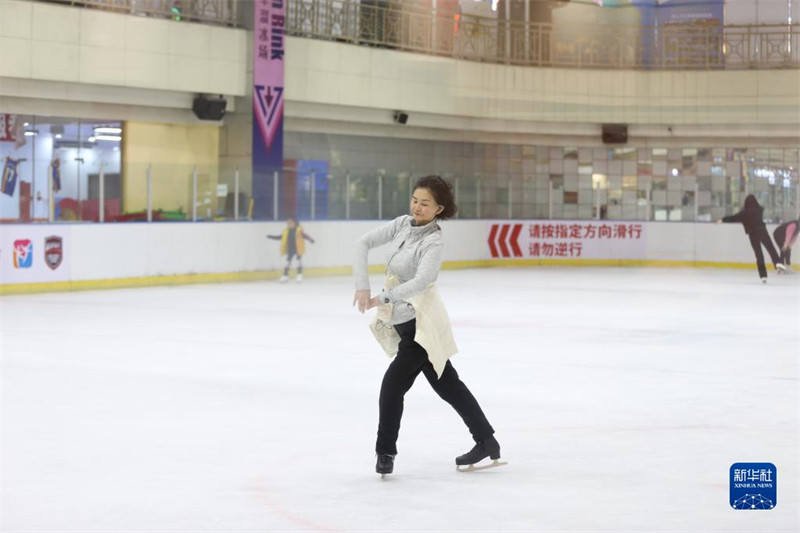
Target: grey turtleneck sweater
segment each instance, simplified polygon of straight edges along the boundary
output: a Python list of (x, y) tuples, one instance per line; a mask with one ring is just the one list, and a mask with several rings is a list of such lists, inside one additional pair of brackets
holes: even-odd
[(423, 226), (416, 226), (413, 217), (404, 215), (364, 235), (357, 241), (355, 250), (356, 256), (354, 266), (355, 286), (356, 290), (370, 290), (368, 271), (368, 250), (389, 242), (386, 276), (394, 276), (401, 282), (396, 287), (383, 291), (380, 296), (382, 302), (392, 304), (391, 325), (401, 324), (415, 318), (415, 309), (406, 300), (423, 291), (432, 283), (436, 281), (442, 262), (443, 243), (440, 229), (435, 220)]

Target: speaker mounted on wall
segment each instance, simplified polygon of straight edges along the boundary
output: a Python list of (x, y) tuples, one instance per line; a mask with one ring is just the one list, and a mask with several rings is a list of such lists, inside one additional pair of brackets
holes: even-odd
[(193, 110), (196, 116), (201, 120), (219, 121), (225, 116), (227, 103), (225, 99), (220, 96), (217, 98), (210, 98), (204, 95), (198, 95), (193, 102)]
[(626, 144), (628, 139), (628, 128), (626, 124), (602, 124), (602, 142), (605, 144)]
[(394, 121), (399, 124), (406, 124), (408, 120), (408, 114), (404, 112), (400, 111), (395, 111), (394, 116)]

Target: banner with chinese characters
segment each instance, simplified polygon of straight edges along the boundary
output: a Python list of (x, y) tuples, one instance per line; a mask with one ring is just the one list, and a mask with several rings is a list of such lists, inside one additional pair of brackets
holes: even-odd
[(584, 221), (525, 221), (492, 223), (488, 228), (487, 249), (491, 258), (542, 259), (584, 259), (607, 260), (626, 259), (633, 260), (646, 258), (646, 224), (639, 222), (620, 222)]
[(272, 219), (275, 215), (275, 175), (280, 175), (283, 165), (284, 54), (285, 50), (285, 0), (254, 0), (254, 21), (253, 118), (252, 162), (253, 176), (253, 207), (252, 218), (257, 219)]

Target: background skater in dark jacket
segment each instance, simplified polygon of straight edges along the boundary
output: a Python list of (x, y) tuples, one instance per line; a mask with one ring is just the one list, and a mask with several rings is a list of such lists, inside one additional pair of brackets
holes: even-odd
[(767, 231), (765, 223), (763, 221), (763, 207), (759, 204), (754, 195), (750, 194), (745, 198), (744, 209), (733, 215), (723, 217), (722, 222), (741, 222), (749, 239), (756, 257), (758, 272), (763, 283), (767, 282), (767, 275), (763, 253), (761, 249), (762, 245), (766, 248), (776, 269), (785, 271), (788, 270), (781, 262), (778, 254)]
[(800, 219), (796, 219), (782, 224), (775, 229), (773, 233), (776, 243), (779, 249), (781, 262), (787, 266), (787, 271), (791, 272), (790, 266), (791, 264), (791, 249), (800, 234)]

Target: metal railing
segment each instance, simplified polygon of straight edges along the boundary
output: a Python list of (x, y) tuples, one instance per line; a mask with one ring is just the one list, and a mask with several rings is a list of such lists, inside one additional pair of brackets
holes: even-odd
[(43, 1), (79, 7), (92, 8), (111, 12), (170, 19), (180, 21), (237, 27), (237, 0), (32, 0), (36, 1)]
[(288, 0), (287, 33), (294, 36), (328, 40), (450, 57), (457, 59), (527, 66), (576, 68), (623, 69), (721, 69), (800, 68), (800, 24), (777, 26), (760, 25), (732, 26), (694, 24), (677, 24), (658, 27), (524, 23), (467, 15), (443, 15), (421, 12), (413, 3), (406, 7), (379, 6), (352, 0)]

